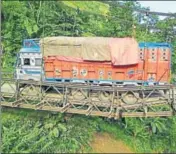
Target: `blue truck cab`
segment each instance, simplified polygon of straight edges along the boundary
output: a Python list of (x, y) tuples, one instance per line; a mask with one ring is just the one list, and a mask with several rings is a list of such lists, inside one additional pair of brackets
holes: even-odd
[(25, 80), (29, 80), (40, 81), (41, 77), (42, 67), (42, 55), (40, 49), (39, 43), (39, 39), (25, 39), (23, 42), (22, 47), (19, 52), (17, 56), (16, 73), (16, 78), (18, 79)]

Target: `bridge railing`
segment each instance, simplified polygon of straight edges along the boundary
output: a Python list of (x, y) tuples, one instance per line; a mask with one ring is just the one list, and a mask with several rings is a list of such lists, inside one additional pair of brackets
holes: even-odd
[(122, 117), (139, 117), (170, 116), (174, 114), (176, 109), (175, 100), (175, 87), (171, 85), (156, 86), (148, 87), (141, 86), (135, 87), (118, 87), (117, 85), (109, 86), (101, 86), (78, 84), (63, 83), (47, 82), (38, 82), (21, 80), (17, 80), (13, 78), (3, 78), (1, 83), (2, 99), (1, 97), (2, 102), (1, 105), (10, 107), (19, 108), (28, 108), (36, 110), (42, 110), (71, 113), (88, 115), (108, 117), (111, 118), (111, 117), (116, 119)]

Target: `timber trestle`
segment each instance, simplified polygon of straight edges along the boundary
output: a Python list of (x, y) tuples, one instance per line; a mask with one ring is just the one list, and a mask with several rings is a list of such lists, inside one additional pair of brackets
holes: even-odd
[[(116, 85), (109, 86), (91, 85), (65, 83), (43, 82), (25, 81), (13, 79), (5, 77), (1, 81), (1, 105), (5, 107), (21, 108), (25, 108), (37, 110), (45, 110), (50, 111), (71, 113), (105, 117), (117, 119), (123, 117), (142, 117), (171, 116), (175, 114), (176, 109), (175, 92), (176, 88), (172, 85), (154, 86), (146, 86), (124, 87), (120, 87)], [(130, 97), (132, 97), (133, 102), (130, 102)], [(129, 98), (125, 97), (128, 96)]]

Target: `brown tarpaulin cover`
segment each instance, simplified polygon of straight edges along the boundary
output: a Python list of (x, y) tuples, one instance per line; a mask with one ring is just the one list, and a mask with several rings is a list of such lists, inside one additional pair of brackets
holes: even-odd
[(138, 44), (135, 39), (131, 38), (118, 38), (96, 37), (66, 37), (60, 36), (62, 37), (47, 37), (43, 39), (40, 40), (41, 52), (42, 50), (43, 56), (54, 56), (67, 57), (72, 61), (88, 60), (89, 61), (107, 61), (112, 62), (113, 65), (127, 65), (134, 64), (138, 63)]
[(113, 65), (129, 65), (138, 63), (138, 44), (136, 40), (132, 38), (110, 38), (110, 47), (111, 57), (111, 61)]

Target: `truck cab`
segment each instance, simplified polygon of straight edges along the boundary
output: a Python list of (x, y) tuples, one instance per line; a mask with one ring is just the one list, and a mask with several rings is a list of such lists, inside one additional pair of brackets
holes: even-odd
[(39, 39), (25, 39), (23, 42), (23, 43), (22, 47), (17, 55), (16, 73), (16, 78), (22, 80), (28, 80), (39, 81), (41, 80), (42, 68), (42, 55), (40, 49), (39, 43)]

